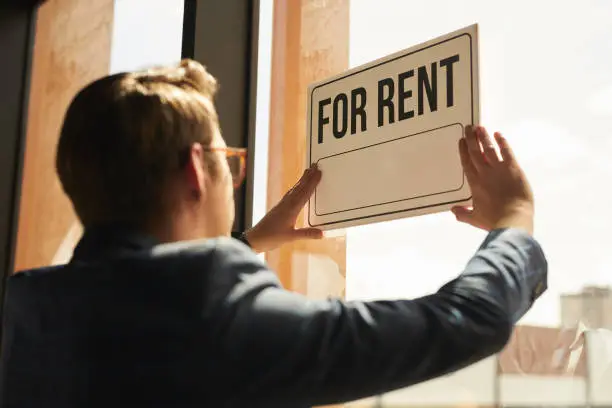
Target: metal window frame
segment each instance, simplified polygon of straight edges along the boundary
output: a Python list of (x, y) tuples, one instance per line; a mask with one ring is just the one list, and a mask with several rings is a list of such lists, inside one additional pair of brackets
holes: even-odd
[(247, 175), (244, 185), (235, 192), (236, 213), (234, 231), (242, 232), (252, 226), (253, 214), (255, 135), (259, 20), (260, 0), (229, 0), (219, 1), (185, 0), (183, 28), (182, 57), (194, 59), (204, 64), (213, 75), (219, 80), (220, 88), (216, 101), (222, 131), (228, 145), (248, 148)]
[(30, 1), (19, 4), (8, 2), (0, 5), (0, 48), (3, 54), (3, 63), (0, 67), (0, 87), (3, 91), (0, 95), (0, 152), (4, 152), (0, 161), (0, 233), (0, 316), (2, 316), (7, 279), (13, 272), (14, 266), (22, 176), (27, 125), (29, 95), (37, 10), (39, 1)]

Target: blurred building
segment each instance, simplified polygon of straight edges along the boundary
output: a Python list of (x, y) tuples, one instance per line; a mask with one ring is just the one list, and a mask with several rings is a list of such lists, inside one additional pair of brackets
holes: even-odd
[(351, 408), (481, 408), (508, 407), (514, 408), (592, 407), (612, 408), (612, 331), (599, 329), (584, 331), (582, 327), (563, 328), (541, 327), (518, 325), (503, 352), (457, 372), (410, 387), (346, 405)]
[(579, 321), (590, 329), (603, 328), (612, 329), (612, 287), (585, 286), (580, 292), (571, 294), (565, 294), (561, 295), (561, 323), (563, 327), (575, 327)]

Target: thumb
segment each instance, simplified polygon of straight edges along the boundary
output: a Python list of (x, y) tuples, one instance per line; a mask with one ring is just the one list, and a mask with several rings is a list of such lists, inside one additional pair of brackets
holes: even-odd
[(292, 237), (294, 239), (321, 239), (323, 236), (323, 231), (317, 228), (301, 228), (293, 230)]
[(451, 209), (457, 220), (457, 221), (465, 223), (470, 224), (472, 225), (474, 220), (474, 212), (473, 208), (471, 208), (463, 206), (456, 206)]

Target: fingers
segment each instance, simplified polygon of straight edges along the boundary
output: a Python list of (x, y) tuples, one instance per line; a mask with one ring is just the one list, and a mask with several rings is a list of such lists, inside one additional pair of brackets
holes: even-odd
[(310, 169), (310, 168), (305, 170), (300, 178), (285, 194), (285, 196), (289, 196), (293, 194), (295, 190), (302, 186), (304, 181), (307, 176)]
[(298, 229), (295, 229), (292, 234), (294, 239), (319, 239), (323, 238), (323, 231), (317, 228), (302, 228)]
[(496, 141), (500, 149), (500, 151), (503, 161), (513, 165), (516, 161), (516, 159), (513, 151), (506, 139), (505, 139), (501, 133), (497, 132), (494, 135)]
[(469, 180), (473, 180), (477, 176), (477, 172), (471, 160), (470, 153), (469, 155), (467, 144), (465, 138), (461, 138), (459, 142), (459, 151), (462, 165), (464, 172)]
[(485, 170), (484, 169), (487, 165), (485, 158), (482, 152), (480, 147), (480, 143), (476, 133), (476, 129), (472, 126), (466, 126), (465, 131), (465, 139), (467, 146), (467, 150), (469, 154), (470, 160), (476, 170), (477, 171)]
[(451, 209), (457, 220), (457, 221), (473, 225), (475, 224), (474, 216), (474, 212), (472, 208), (461, 206), (456, 206)]
[(495, 143), (489, 135), (487, 131), (484, 127), (479, 126), (475, 130), (476, 135), (479, 142), (482, 147), (482, 151), (485, 158), (488, 163), (493, 165), (500, 162), (497, 152)]
[(301, 178), (298, 182), (287, 194), (288, 204), (293, 207), (298, 211), (305, 205), (314, 192), (321, 179), (321, 171), (314, 165), (306, 170)]
[(454, 206), (451, 210), (455, 216), (456, 220), (463, 223), (467, 224), (480, 229), (489, 230), (479, 219), (475, 212), (474, 208), (463, 206)]

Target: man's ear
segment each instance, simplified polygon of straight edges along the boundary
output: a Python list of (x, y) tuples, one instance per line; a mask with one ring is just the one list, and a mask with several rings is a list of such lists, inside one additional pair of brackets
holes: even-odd
[(200, 143), (193, 143), (190, 148), (189, 159), (184, 169), (184, 174), (185, 182), (189, 190), (190, 195), (195, 199), (200, 199), (204, 196), (206, 189), (206, 180), (209, 176), (207, 171), (205, 170), (206, 166), (204, 162), (204, 149)]

